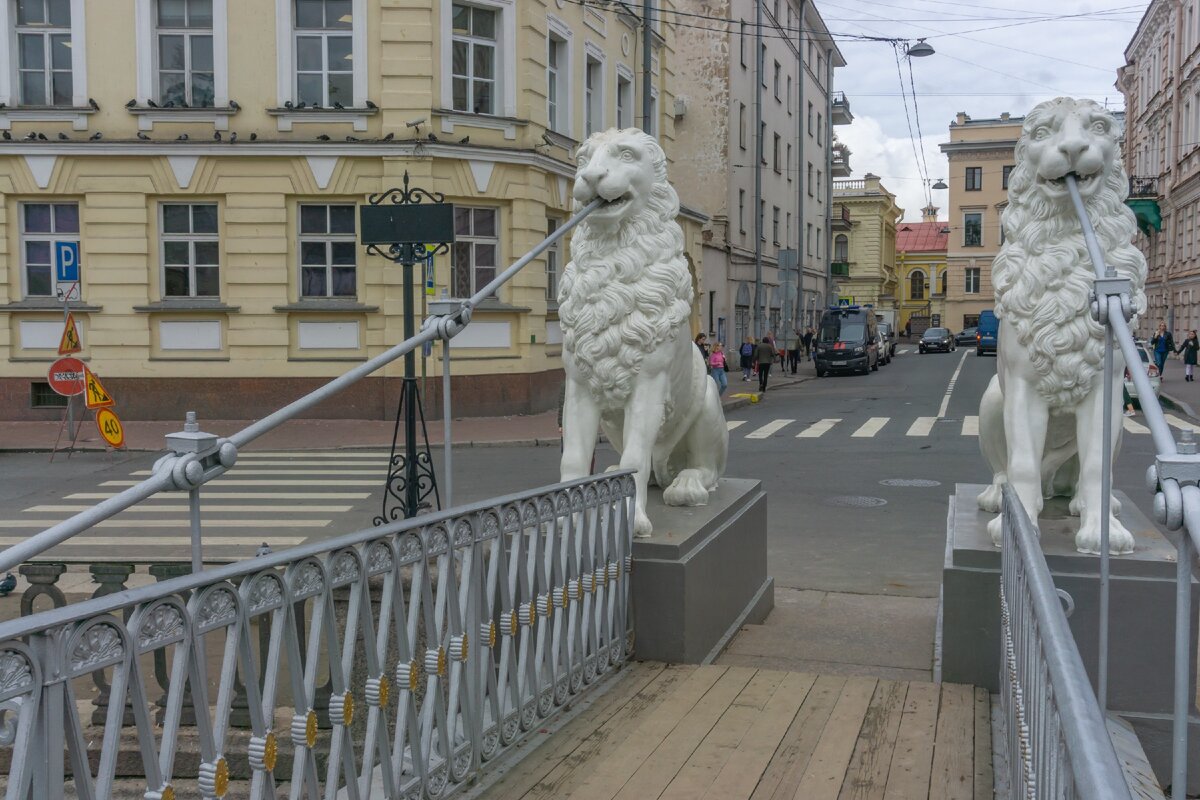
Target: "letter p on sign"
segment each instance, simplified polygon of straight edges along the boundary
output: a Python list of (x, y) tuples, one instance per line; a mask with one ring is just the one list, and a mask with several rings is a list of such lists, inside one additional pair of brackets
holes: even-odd
[(55, 242), (55, 265), (56, 281), (61, 282), (79, 282), (79, 242)]

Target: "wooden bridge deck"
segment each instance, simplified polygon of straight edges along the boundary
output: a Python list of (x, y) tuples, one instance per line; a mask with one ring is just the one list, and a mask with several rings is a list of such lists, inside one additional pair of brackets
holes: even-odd
[(607, 691), (562, 728), (531, 743), (533, 750), (498, 780), (475, 795), (490, 800), (560, 800), (648, 800), (658, 798), (730, 800), (917, 800), (921, 798), (992, 799), (992, 755), (989, 700), (986, 691), (967, 686), (774, 671), (732, 666), (670, 666), (646, 662), (628, 666)]

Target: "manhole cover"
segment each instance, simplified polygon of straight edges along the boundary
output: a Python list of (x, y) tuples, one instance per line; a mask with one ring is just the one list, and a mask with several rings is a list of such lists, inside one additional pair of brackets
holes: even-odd
[(923, 488), (936, 487), (942, 484), (938, 481), (927, 479), (914, 479), (897, 478), (893, 479), (886, 479), (879, 482), (881, 485), (895, 487), (916, 487)]
[(854, 496), (833, 496), (826, 499), (825, 504), (836, 507), (869, 508), (882, 506), (888, 504), (885, 499), (877, 497), (852, 495)]

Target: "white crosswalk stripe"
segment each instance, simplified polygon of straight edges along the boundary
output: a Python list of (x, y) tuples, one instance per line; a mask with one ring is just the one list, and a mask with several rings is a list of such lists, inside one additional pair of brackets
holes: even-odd
[(900, 349), (896, 351), (896, 355), (901, 355), (906, 354), (910, 352), (910, 350), (906, 348), (907, 349)]
[(1126, 432), (1132, 434), (1136, 434), (1147, 435), (1151, 432), (1149, 428), (1137, 422), (1130, 418), (1123, 418), (1123, 426)]
[(1171, 425), (1182, 430), (1191, 430), (1193, 433), (1200, 432), (1200, 427), (1179, 417), (1172, 414), (1165, 414), (1166, 421)]
[(768, 438), (796, 420), (790, 419), (777, 419), (765, 425), (746, 435), (746, 439), (764, 439)]
[(924, 437), (929, 435), (937, 418), (924, 416), (916, 418), (908, 430), (906, 436)]
[(961, 435), (966, 436), (979, 436), (979, 416), (964, 416), (961, 428)]
[(874, 436), (886, 425), (890, 418), (888, 417), (872, 417), (851, 435), (852, 437), (865, 438)]
[(819, 438), (834, 427), (834, 426), (842, 421), (840, 418), (826, 418), (812, 424), (807, 428), (799, 433), (796, 438)]
[(727, 420), (727, 430), (732, 431), (746, 423), (746, 420)]

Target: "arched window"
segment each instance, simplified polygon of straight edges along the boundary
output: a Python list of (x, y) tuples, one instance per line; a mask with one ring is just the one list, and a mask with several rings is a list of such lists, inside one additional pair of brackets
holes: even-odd
[(940, 284), (939, 293), (945, 296), (947, 289), (947, 282), (948, 270), (943, 269), (940, 275)]
[(925, 298), (925, 280), (926, 276), (923, 271), (917, 270), (910, 274), (910, 299), (915, 300), (921, 300)]
[(844, 234), (839, 234), (835, 237), (834, 246), (833, 262), (848, 262), (848, 237)]

